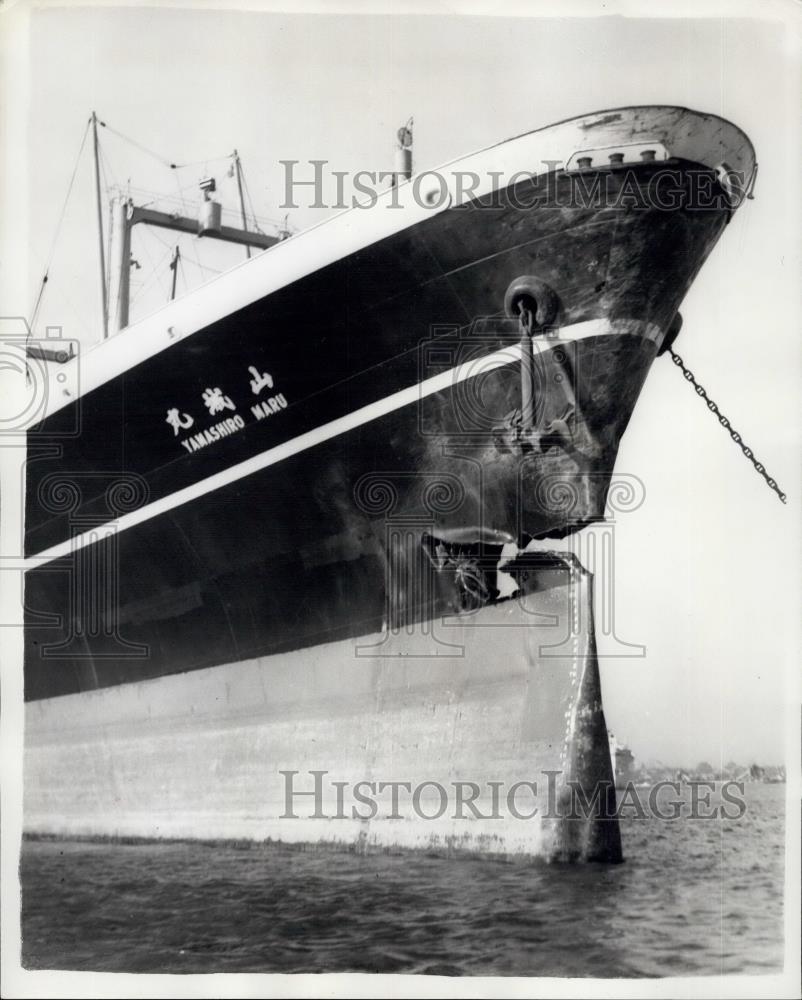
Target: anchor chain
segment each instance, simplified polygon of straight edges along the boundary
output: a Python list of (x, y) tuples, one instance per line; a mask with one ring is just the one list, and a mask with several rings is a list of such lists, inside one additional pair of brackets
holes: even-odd
[(775, 481), (767, 472), (763, 464), (756, 459), (752, 451), (743, 441), (740, 434), (732, 427), (728, 418), (721, 413), (717, 405), (708, 395), (704, 387), (699, 384), (691, 371), (676, 352), (669, 347), (668, 351), (674, 364), (681, 370), (685, 379), (694, 387), (696, 394), (704, 400), (708, 409), (717, 417), (719, 422), (729, 433), (731, 438), (740, 448), (745, 457), (750, 461), (755, 469), (763, 478), (767, 484), (777, 495), (782, 503), (786, 503), (787, 497)]

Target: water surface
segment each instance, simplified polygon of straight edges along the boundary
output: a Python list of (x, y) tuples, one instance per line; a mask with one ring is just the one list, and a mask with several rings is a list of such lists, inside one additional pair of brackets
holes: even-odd
[(784, 785), (746, 785), (748, 808), (741, 820), (622, 820), (626, 864), (576, 866), (383, 854), (366, 856), (268, 845), (235, 847), (177, 843), (138, 844), (25, 841), (21, 858), (23, 963), (27, 968), (132, 972), (353, 972), (482, 975), (628, 977), (779, 972), (783, 956)]

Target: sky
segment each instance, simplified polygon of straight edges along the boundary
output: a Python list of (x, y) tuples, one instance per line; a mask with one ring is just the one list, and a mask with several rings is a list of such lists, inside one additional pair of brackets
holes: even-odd
[[(615, 619), (618, 638), (646, 647), (644, 657), (602, 656), (602, 679), (608, 724), (639, 758), (692, 766), (698, 761), (783, 762), (797, 682), (800, 642), (799, 298), (800, 36), (770, 17), (775, 5), (752, 6), (763, 18), (570, 17), (581, 8), (568, 3), (561, 18), (260, 13), (251, 11), (57, 6), (30, 11), (28, 59), (20, 64), (19, 101), (25, 102), (24, 172), (17, 166), (14, 260), (5, 252), (0, 280), (4, 315), (30, 315), (87, 119), (94, 108), (108, 125), (172, 162), (194, 164), (176, 171), (101, 128), (106, 180), (131, 185), (139, 196), (178, 192), (192, 205), (197, 181), (206, 171), (219, 177), (226, 209), (237, 207), (223, 157), (238, 148), (257, 216), (282, 220), (283, 159), (325, 159), (338, 171), (390, 169), (396, 129), (414, 114), (416, 169), (426, 169), (496, 142), (574, 115), (627, 104), (673, 103), (721, 115), (739, 125), (754, 142), (760, 167), (755, 193), (725, 231), (683, 304), (684, 328), (675, 346), (790, 498), (782, 507), (666, 357), (656, 361), (622, 443), (616, 470), (642, 480), (645, 502), (615, 522)], [(99, 288), (91, 163), (88, 146), (81, 157), (39, 318), (39, 329), (52, 322), (87, 346), (99, 337)], [(171, 242), (163, 233), (160, 241), (141, 236), (133, 250), (140, 263), (132, 311), (137, 319), (167, 299)], [(195, 240), (185, 241), (179, 293), (204, 277)], [(203, 250), (203, 263), (216, 271), (242, 259), (242, 250)], [(296, 231), (329, 213), (301, 206), (287, 220)], [(615, 642), (600, 635), (600, 653), (615, 653)]]

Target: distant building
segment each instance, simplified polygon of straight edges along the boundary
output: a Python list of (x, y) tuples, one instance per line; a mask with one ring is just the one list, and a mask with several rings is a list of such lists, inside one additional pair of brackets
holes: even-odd
[(618, 789), (624, 787), (635, 778), (635, 759), (630, 749), (617, 741), (613, 733), (609, 733), (610, 748), (613, 767), (615, 784)]

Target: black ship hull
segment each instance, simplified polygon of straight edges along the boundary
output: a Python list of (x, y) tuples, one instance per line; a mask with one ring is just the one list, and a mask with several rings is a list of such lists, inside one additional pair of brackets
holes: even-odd
[[(238, 732), (240, 715), (217, 704), (250, 691), (241, 669), (257, 671), (260, 711), (246, 724), (275, 741), (288, 663), (296, 664), (292, 703), (298, 717), (321, 712), (320, 651), (331, 650), (331, 669), (358, 688), (368, 676), (371, 698), (347, 702), (330, 735), (331, 747), (353, 726), (373, 733), (345, 755), (354, 768), (379, 730), (389, 729), (369, 760), (393, 759), (394, 727), (417, 705), (411, 733), (443, 704), (496, 706), (501, 717), (542, 694), (550, 721), (524, 706), (520, 732), (499, 756), (470, 752), (465, 760), (499, 761), (500, 773), (514, 777), (516, 761), (566, 768), (586, 784), (612, 778), (592, 636), (575, 645), (571, 668), (558, 673), (521, 639), (515, 651), (497, 647), (512, 662), (503, 695), (490, 660), (465, 680), (461, 651), (433, 684), (427, 680), (426, 657), (450, 654), (418, 645), (430, 622), (461, 612), (491, 623), (507, 614), (497, 578), (504, 559), (522, 597), (549, 611), (549, 568), (521, 553), (533, 539), (559, 539), (603, 517), (618, 447), (653, 360), (677, 331), (678, 306), (739, 201), (717, 158), (751, 178), (754, 163), (748, 141), (729, 123), (677, 109), (629, 109), (553, 127), (570, 135), (571, 155), (585, 143), (626, 152), (569, 161), (475, 198), (359, 238), (359, 209), (335, 219), (345, 252), (325, 256), (323, 228), (271, 249), (220, 285), (218, 303), (241, 284), (245, 303), (203, 320), (214, 289), (123, 333), (124, 345), (105, 367), (88, 365), (88, 384), (72, 391), (28, 434), (25, 691), (31, 705), (32, 815), (39, 830), (60, 829), (53, 764), (67, 742), (75, 769), (84, 761), (80, 722), (59, 735), (60, 706), (83, 717), (86, 696), (104, 718), (151, 726), (160, 697), (168, 699), (178, 733), (207, 712), (210, 731)], [(130, 782), (138, 821), (109, 817), (107, 796), (120, 774), (86, 790), (94, 805), (63, 828), (69, 832), (155, 832), (147, 817), (159, 813), (159, 793)], [(396, 657), (420, 658), (420, 672), (394, 700), (383, 656), (359, 663), (360, 636), (375, 648), (389, 634)], [(580, 856), (620, 859), (617, 827), (594, 828)], [(177, 770), (173, 802), (184, 834), (195, 782)], [(127, 745), (133, 755), (174, 746), (161, 730)], [(514, 290), (525, 288), (532, 330), (515, 319)], [(268, 829), (245, 818), (250, 791), (243, 793), (241, 832)], [(524, 629), (532, 609), (518, 609), (509, 623)], [(451, 760), (442, 732), (431, 745)], [(216, 743), (207, 763), (215, 769), (223, 751)], [(428, 738), (420, 733), (415, 746), (424, 756)], [(572, 617), (566, 604), (554, 620)]]
[[(525, 542), (531, 537), (557, 537), (602, 517), (617, 448), (652, 361), (687, 288), (726, 222), (729, 210), (669, 213), (637, 207), (587, 208), (538, 207), (523, 215), (532, 231), (520, 233), (521, 188), (500, 193), (501, 207), (459, 208), (321, 270), (150, 358), (42, 423), (29, 443), (27, 555), (35, 556), (67, 542), (68, 553), (28, 572), (28, 696), (42, 697), (81, 689), (88, 661), (91, 687), (181, 671), (375, 630), (387, 612), (386, 519), (417, 521), (434, 536)], [(517, 276), (533, 272), (560, 298), (560, 321), (534, 341), (536, 426), (553, 432), (544, 443), (527, 444), (516, 428), (521, 396), (519, 327), (499, 310), (506, 288)], [(79, 626), (64, 573), (72, 560), (109, 562), (120, 579), (117, 608), (96, 608), (94, 622)], [(111, 539), (70, 551), (70, 539), (126, 515), (136, 523)], [(200, 402), (205, 389), (219, 387), (232, 406), (210, 415)], [(164, 417), (175, 406), (194, 426), (175, 433)], [(271, 376), (272, 385), (253, 395), (249, 367)], [(36, 626), (37, 612), (62, 615), (62, 629)], [(127, 642), (150, 650), (140, 664), (125, 653)], [(78, 419), (80, 434), (63, 438)]]

